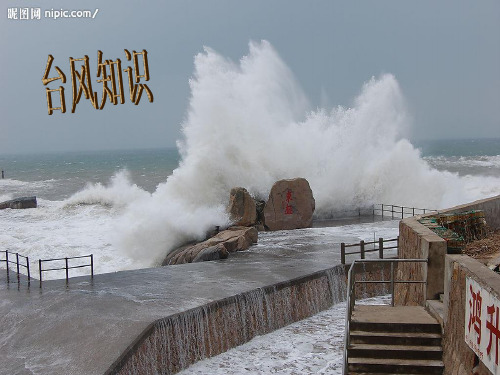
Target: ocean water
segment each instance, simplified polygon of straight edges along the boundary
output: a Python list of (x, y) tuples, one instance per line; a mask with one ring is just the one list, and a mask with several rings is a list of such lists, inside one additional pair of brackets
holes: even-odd
[[(246, 343), (219, 355), (198, 362), (178, 374), (180, 375), (203, 375), (207, 374), (222, 375), (278, 374), (285, 375), (311, 374), (338, 375), (342, 374), (343, 366), (343, 355), (346, 302), (334, 305), (329, 309), (301, 321), (289, 325), (276, 331), (263, 336), (259, 336)], [(390, 295), (358, 300), (357, 304), (384, 305), (390, 304)]]
[[(94, 254), (97, 273), (154, 266), (156, 261), (145, 252), (142, 256), (132, 256), (117, 244), (122, 240), (120, 226), (131, 205), (143, 201), (147, 205), (153, 199), (156, 189), (167, 181), (180, 161), (180, 155), (175, 149), (113, 151), (94, 153), (69, 153), (38, 155), (0, 155), (0, 168), (4, 169), (7, 178), (0, 180), (0, 201), (22, 196), (37, 195), (39, 208), (29, 210), (0, 210), (0, 248), (28, 256), (32, 259), (32, 267), (36, 273), (36, 260), (61, 257)], [(493, 155), (500, 147), (500, 140), (451, 141), (438, 142), (453, 148), (453, 152), (440, 152), (441, 148), (428, 149), (437, 142), (420, 143), (423, 161), (440, 173), (453, 173), (457, 180), (469, 185), (477, 184), (477, 198), (489, 195), (481, 192), (493, 180), (491, 195), (500, 194), (500, 155)], [(268, 251), (285, 246), (293, 250), (296, 246), (334, 246), (328, 240), (328, 236), (335, 238), (340, 234), (336, 227), (289, 232), (268, 233), (261, 235), (261, 242), (254, 251)], [(370, 224), (350, 226), (342, 231), (352, 237), (367, 240), (373, 238), (373, 231), (377, 230), (377, 236), (392, 237), (397, 234), (397, 225), (385, 224), (388, 231)], [(404, 200), (373, 201), (394, 204), (408, 204)], [(46, 275), (50, 278), (64, 277), (62, 273), (54, 272)], [(420, 207), (433, 207), (425, 202), (420, 202)], [(75, 274), (85, 274), (86, 270), (78, 270)], [(134, 229), (133, 220), (129, 225)]]
[[(176, 149), (93, 152), (32, 155), (0, 155), (0, 166), (5, 172), (6, 178), (0, 181), (0, 201), (22, 196), (37, 196), (39, 207), (34, 210), (0, 210), (0, 248), (28, 256), (33, 260), (92, 254), (96, 257), (95, 265), (97, 273), (154, 266), (156, 260), (148, 257), (147, 252), (142, 256), (132, 256), (117, 245), (121, 241), (119, 227), (131, 204), (144, 201), (146, 205), (154, 198), (157, 187), (161, 187), (178, 166), (181, 158)], [(476, 190), (477, 198), (488, 195), (484, 188), (491, 185), (490, 195), (500, 194), (500, 140), (488, 139), (484, 140), (453, 140), (422, 142), (417, 144), (422, 154), (422, 161), (441, 173), (451, 173), (459, 180)], [(336, 230), (327, 228), (322, 231), (315, 230), (287, 233), (266, 234), (261, 238), (267, 250), (284, 243), (291, 249), (295, 244), (308, 245), (321, 245), (328, 234), (335, 238)], [(352, 236), (361, 239), (370, 239), (373, 235), (372, 225), (352, 227)], [(393, 225), (390, 232), (383, 234), (387, 238), (397, 234), (397, 226)], [(394, 204), (407, 204), (403, 200), (373, 201)], [(50, 273), (49, 278), (64, 277), (61, 273)], [(425, 202), (419, 202), (421, 207), (433, 207)], [(255, 251), (265, 251), (263, 245), (259, 245)], [(75, 274), (84, 274), (86, 270), (81, 270)], [(465, 201), (456, 200), (457, 204)]]
[[(231, 187), (244, 186), (258, 199), (266, 199), (273, 183), (282, 178), (305, 177), (309, 181), (316, 200), (316, 219), (328, 217), (334, 212), (381, 203), (427, 208), (443, 208), (477, 199), (500, 194), (500, 139), (428, 141), (413, 144), (405, 137), (413, 125), (406, 109), (406, 101), (395, 77), (389, 74), (367, 80), (349, 107), (313, 108), (288, 67), (268, 42), (251, 43), (248, 54), (236, 63), (208, 48), (195, 57), (195, 69), (190, 83), (191, 95), (182, 129), (183, 136), (174, 149), (61, 153), (36, 155), (0, 155), (0, 169), (4, 169), (6, 178), (0, 181), (0, 201), (22, 196), (36, 195), (40, 206), (34, 210), (0, 210), (0, 248), (26, 255), (33, 259), (94, 254), (97, 273), (158, 265), (168, 251), (189, 240), (202, 239), (207, 231), (217, 225), (223, 227), (230, 224), (225, 209)], [(360, 239), (371, 238), (369, 229), (359, 229), (356, 234)], [(318, 240), (312, 231), (306, 236), (311, 243)]]

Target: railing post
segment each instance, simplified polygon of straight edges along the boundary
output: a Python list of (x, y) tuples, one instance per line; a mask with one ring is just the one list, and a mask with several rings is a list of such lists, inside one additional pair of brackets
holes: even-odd
[(365, 247), (364, 240), (363, 240), (361, 241), (360, 242), (360, 247), (361, 259), (365, 259)]
[(40, 289), (42, 286), (42, 261), (43, 260), (39, 259), (39, 275)]
[(345, 264), (345, 243), (342, 242), (341, 245), (341, 264)]
[(404, 216), (404, 208), (402, 205), (401, 210), (401, 217), (403, 220)]
[(384, 216), (384, 206), (382, 203), (381, 205), (382, 219)]
[(69, 277), (68, 261), (68, 260), (67, 256), (65, 259), (65, 263), (66, 279), (66, 283), (68, 283)]
[(93, 254), (90, 255), (91, 261), (91, 277), (92, 279), (94, 275), (93, 264)]
[(26, 266), (27, 270), (28, 280), (28, 286), (30, 283), (30, 270), (29, 259), (30, 258), (26, 257), (27, 267)]
[(413, 206), (412, 211), (412, 216), (415, 216), (415, 209)]
[(391, 306), (394, 306), (394, 294), (395, 290), (394, 269), (394, 262), (391, 262)]
[(391, 217), (393, 220), (394, 216), (394, 205), (391, 205)]
[(8, 254), (8, 250), (5, 251), (6, 257), (6, 267), (7, 279), (7, 283), (9, 283), (9, 263)]
[(349, 301), (349, 306), (351, 315), (354, 308), (356, 297), (356, 284), (355, 277), (356, 279), (355, 264), (354, 266), (355, 262), (354, 260), (352, 267), (353, 269), (350, 287), (350, 289), (352, 292), (351, 298)]
[(19, 253), (16, 253), (16, 267), (17, 273), (18, 285), (20, 281), (20, 274), (19, 270), (20, 272), (19, 265)]
[(382, 259), (384, 258), (383, 251), (383, 244), (384, 242), (383, 238), (379, 238), (379, 258)]

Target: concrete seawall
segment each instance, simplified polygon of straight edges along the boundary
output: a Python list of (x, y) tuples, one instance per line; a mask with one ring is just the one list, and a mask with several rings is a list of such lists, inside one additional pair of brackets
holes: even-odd
[[(465, 333), (470, 327), (472, 316), (466, 316), (466, 308), (473, 305), (471, 298), (467, 296), (466, 279), (472, 279), (480, 288), (488, 293), (493, 298), (500, 300), (500, 276), (478, 261), (467, 256), (447, 254), (447, 246), (446, 241), (418, 222), (418, 217), (403, 219), (400, 223), (400, 247), (398, 253), (399, 258), (407, 258), (428, 259), (428, 269), (418, 265), (406, 265), (398, 268), (398, 278), (423, 278), (428, 281), (424, 291), (420, 286), (396, 286), (395, 302), (399, 305), (426, 305), (438, 319), (441, 323), (444, 334), (443, 350), (444, 374), (463, 375), (475, 374), (480, 375), (487, 375), (492, 374), (483, 362), (486, 356), (480, 359), (469, 346), (466, 342)], [(484, 211), (487, 224), (493, 229), (500, 229), (500, 196), (489, 198), (440, 211), (440, 213), (456, 213), (473, 210), (480, 210)], [(486, 331), (483, 335), (483, 341), (491, 340), (491, 333)], [(485, 323), (488, 314), (483, 314), (478, 324)], [(443, 304), (438, 300), (441, 293), (443, 297)], [(486, 297), (484, 304), (488, 303), (490, 297)], [(482, 315), (475, 310), (474, 314)], [(479, 311), (482, 303), (479, 302)]]
[[(395, 304), (400, 305), (423, 305), (427, 299), (438, 299), (440, 294), (444, 292), (445, 257), (447, 253), (447, 245), (445, 240), (423, 225), (418, 222), (419, 218), (432, 216), (434, 214), (428, 214), (405, 219), (400, 222), (400, 246), (398, 252), (398, 258), (428, 259), (427, 272), (423, 265), (405, 264), (398, 266), (397, 278), (409, 277), (414, 280), (423, 279), (427, 280), (426, 290), (422, 294), (422, 287), (417, 285), (409, 286), (401, 284), (395, 287)], [(473, 210), (484, 210), (487, 224), (493, 229), (500, 229), (500, 195), (490, 198), (481, 200), (439, 211), (441, 213), (455, 213)]]
[(93, 280), (88, 277), (71, 278), (68, 285), (62, 280), (46, 281), (41, 289), (34, 280), (28, 288), (25, 279), (7, 284), (4, 271), (0, 273), (0, 374), (38, 374), (69, 375), (173, 373), (201, 358), (219, 353), (250, 339), (321, 311), (344, 298), (345, 276), (340, 261), (340, 244), (327, 248), (321, 246), (301, 247), (300, 251), (277, 253), (273, 251), (261, 253), (244, 252), (228, 260), (198, 263), (95, 275)]
[(345, 299), (345, 282), (344, 267), (341, 265), (301, 277), (256, 289), (220, 300), (161, 319), (151, 324), (108, 370), (105, 374), (173, 374), (187, 367), (198, 360), (216, 355), (249, 341), (256, 336), (268, 333), (294, 322), (311, 316)]

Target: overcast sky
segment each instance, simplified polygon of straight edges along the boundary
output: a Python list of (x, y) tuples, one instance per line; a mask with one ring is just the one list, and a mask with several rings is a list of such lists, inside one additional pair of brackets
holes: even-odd
[[(2, 89), (0, 93), (0, 153), (76, 150), (124, 149), (174, 146), (186, 111), (189, 97), (189, 79), (193, 72), (193, 57), (207, 46), (236, 61), (248, 52), (248, 41), (267, 39), (294, 73), (313, 106), (349, 106), (364, 82), (383, 73), (392, 73), (398, 81), (407, 100), (414, 122), (412, 138), (421, 139), (500, 137), (500, 1), (396, 1), (217, 0), (117, 1), (43, 1), (3, 2), (0, 20), (0, 82)], [(125, 104), (112, 105), (108, 102), (103, 110), (95, 110), (87, 100), (82, 99), (72, 114), (71, 83), (69, 57), (80, 58), (88, 54), (96, 91), (101, 95), (96, 76), (97, 51), (102, 50), (105, 59), (121, 58), (126, 67), (125, 50), (148, 50), (150, 77), (148, 84), (155, 97), (151, 104), (144, 95), (137, 107), (128, 100), (127, 86)], [(49, 53), (55, 57), (50, 76), (55, 76), (55, 65), (66, 74), (66, 114), (56, 110), (52, 116), (48, 116), (45, 87), (58, 88), (60, 80), (44, 86), (41, 81)], [(99, 10), (94, 19), (52, 19), (44, 17), (44, 10)], [(8, 8), (41, 8), (41, 20), (8, 20)]]

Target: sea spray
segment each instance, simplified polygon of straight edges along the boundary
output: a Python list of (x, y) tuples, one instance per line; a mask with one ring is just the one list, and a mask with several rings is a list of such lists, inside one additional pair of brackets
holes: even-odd
[(431, 208), (438, 208), (478, 198), (498, 191), (497, 179), (478, 193), (479, 180), (464, 181), (455, 174), (433, 170), (421, 157), (419, 151), (403, 137), (411, 126), (404, 99), (394, 75), (386, 74), (368, 81), (350, 108), (341, 107), (311, 110), (303, 92), (290, 71), (269, 42), (250, 43), (250, 52), (236, 64), (208, 48), (195, 57), (195, 72), (190, 82), (191, 96), (188, 111), (182, 127), (184, 138), (177, 143), (181, 154), (180, 165), (150, 198), (131, 203), (118, 224), (116, 244), (130, 256), (140, 259), (146, 258), (159, 263), (168, 251), (188, 240), (201, 239), (211, 226), (228, 224), (225, 207), (230, 189), (236, 186), (246, 187), (256, 198), (265, 199), (275, 180), (300, 176), (308, 179), (316, 199), (316, 216), (327, 216), (331, 211), (386, 202)]
[(79, 205), (100, 205), (121, 208), (126, 206), (131, 202), (138, 202), (145, 199), (150, 198), (151, 194), (140, 188), (131, 181), (129, 172), (124, 169), (115, 174), (111, 179), (109, 185), (104, 185), (100, 183), (92, 184), (87, 184), (86, 188), (74, 194), (64, 202), (64, 207), (69, 207)]
[(8, 201), (9, 200), (13, 199), (12, 195), (10, 194), (0, 194), (0, 202)]

